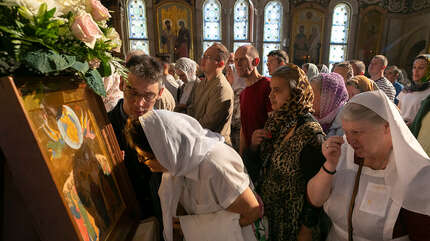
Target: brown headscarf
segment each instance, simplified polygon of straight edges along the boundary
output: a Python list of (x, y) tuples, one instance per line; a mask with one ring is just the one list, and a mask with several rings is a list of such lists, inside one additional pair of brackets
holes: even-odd
[(356, 75), (351, 78), (351, 79), (347, 81), (347, 85), (351, 85), (356, 87), (361, 93), (363, 92), (372, 91), (377, 89), (375, 82), (372, 80), (363, 75)]
[(274, 145), (280, 144), (291, 129), (296, 126), (299, 118), (309, 113), (313, 113), (313, 103), (314, 95), (306, 74), (301, 68), (293, 64), (288, 64), (279, 68), (273, 73), (272, 77), (279, 77), (285, 79), (285, 81), (293, 81), (295, 87), (290, 89), (290, 98), (279, 110), (273, 111), (266, 122), (264, 129), (270, 132), (271, 138), (264, 141), (261, 146), (262, 150), (263, 158), (266, 161), (269, 157), (264, 155), (266, 153), (270, 155), (272, 151), (270, 151)]

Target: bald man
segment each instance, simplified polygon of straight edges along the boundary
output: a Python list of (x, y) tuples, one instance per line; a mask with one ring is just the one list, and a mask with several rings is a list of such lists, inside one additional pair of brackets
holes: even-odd
[(272, 111), (269, 98), (270, 90), (270, 79), (264, 77), (258, 72), (257, 67), (261, 60), (260, 59), (257, 49), (251, 45), (245, 45), (238, 48), (235, 53), (234, 60), (236, 69), (239, 76), (245, 79), (247, 87), (240, 93), (240, 110), (241, 120), (240, 143), (240, 153), (250, 146), (252, 134), (256, 129), (262, 129), (268, 117), (268, 113)]

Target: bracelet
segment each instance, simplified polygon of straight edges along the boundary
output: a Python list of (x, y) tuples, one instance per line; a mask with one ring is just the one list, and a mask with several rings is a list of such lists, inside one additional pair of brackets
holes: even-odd
[(332, 171), (329, 171), (329, 170), (325, 168), (324, 164), (323, 163), (322, 168), (323, 170), (330, 175), (334, 175), (336, 172), (336, 170)]

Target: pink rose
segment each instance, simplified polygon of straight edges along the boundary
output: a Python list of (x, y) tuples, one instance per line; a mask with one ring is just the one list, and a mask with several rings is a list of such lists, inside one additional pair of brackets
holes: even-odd
[(91, 13), (94, 19), (94, 20), (99, 21), (105, 20), (111, 17), (111, 16), (107, 8), (103, 6), (101, 2), (98, 0), (89, 0), (89, 4), (91, 8)]
[(102, 37), (104, 33), (100, 30), (98, 26), (92, 18), (88, 13), (81, 13), (80, 15), (76, 16), (74, 21), (71, 27), (72, 34), (78, 39), (85, 43), (89, 48), (94, 48), (95, 43), (97, 39)]

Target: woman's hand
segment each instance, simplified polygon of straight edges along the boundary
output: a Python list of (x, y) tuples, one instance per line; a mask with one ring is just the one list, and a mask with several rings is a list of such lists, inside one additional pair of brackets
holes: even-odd
[(254, 151), (255, 151), (259, 148), (258, 147), (262, 142), (265, 138), (271, 138), (271, 136), (269, 132), (263, 129), (257, 129), (259, 130), (255, 130), (252, 135), (250, 148)]
[(326, 165), (325, 167), (331, 171), (333, 171), (336, 169), (341, 153), (341, 147), (344, 142), (343, 137), (339, 136), (331, 136), (333, 137), (329, 137), (326, 141), (322, 143), (322, 152), (327, 161), (325, 164)]

